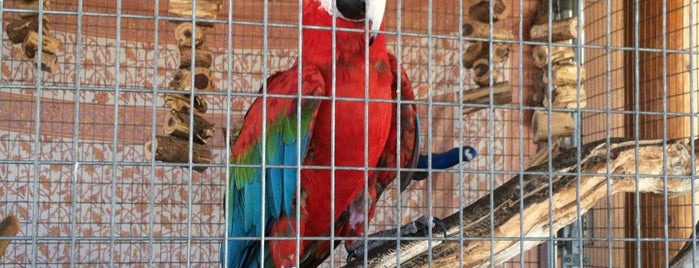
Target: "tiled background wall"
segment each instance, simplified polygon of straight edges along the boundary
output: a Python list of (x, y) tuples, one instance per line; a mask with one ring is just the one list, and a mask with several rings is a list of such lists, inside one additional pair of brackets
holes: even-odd
[[(219, 260), (220, 239), (223, 233), (223, 185), (225, 181), (225, 147), (220, 128), (211, 143), (216, 167), (190, 175), (186, 169), (153, 164), (145, 159), (143, 142), (154, 134), (162, 134), (161, 126), (166, 112), (161, 97), (154, 94), (154, 87), (166, 87), (179, 63), (178, 49), (174, 44), (134, 41), (125, 35), (119, 44), (114, 38), (83, 34), (80, 38), (74, 32), (52, 31), (63, 43), (59, 55), (60, 72), (56, 74), (41, 73), (40, 91), (37, 87), (37, 74), (30, 60), (18, 58), (20, 47), (12, 44), (3, 35), (0, 89), (0, 159), (9, 159), (0, 165), (0, 217), (13, 213), (20, 219), (22, 229), (3, 259), (5, 264), (21, 266), (32, 264), (61, 266), (71, 260), (79, 264), (126, 264), (140, 266), (151, 264), (214, 266)], [(511, 175), (489, 176), (489, 170), (517, 170), (518, 152), (510, 151), (518, 141), (518, 114), (509, 110), (495, 109), (491, 117), (484, 111), (462, 118), (457, 109), (460, 68), (458, 40), (406, 37), (401, 40), (402, 58), (419, 99), (433, 98), (433, 105), (420, 105), (423, 128), (423, 139), (434, 152), (446, 150), (459, 145), (459, 132), (463, 132), (463, 143), (477, 148), (480, 155), (474, 162), (463, 164), (464, 169), (480, 174), (464, 174), (463, 179), (453, 172), (435, 174), (432, 184), (433, 207), (437, 216), (445, 216), (457, 211), (462, 196), (465, 203), (471, 201), (487, 192), (491, 180), (496, 186)], [(217, 80), (217, 92), (232, 91), (230, 103), (224, 95), (208, 95), (209, 109), (205, 117), (220, 127), (226, 127), (226, 113), (230, 111), (232, 120), (240, 120), (252, 99), (234, 95), (238, 92), (256, 92), (263, 77), (263, 50), (239, 47), (228, 53), (225, 44), (225, 30), (217, 26), (212, 48), (215, 55), (212, 68)], [(412, 185), (400, 198), (404, 223), (427, 212), (427, 181)], [(396, 207), (399, 197), (394, 189), (384, 193), (372, 230), (396, 225)], [(295, 49), (273, 48), (266, 52), (268, 73), (287, 68), (293, 64), (296, 54)], [(517, 63), (513, 70), (505, 70), (517, 92)], [(469, 86), (469, 71), (464, 69), (464, 85)], [(433, 118), (426, 119), (428, 107), (432, 109)], [(173, 29), (163, 27), (164, 34)], [(233, 66), (227, 66), (231, 55)], [(432, 124), (429, 136), (426, 126)], [(512, 61), (517, 62), (516, 49)], [(395, 51), (395, 42), (388, 50)], [(462, 182), (464, 191), (457, 191)], [(494, 120), (491, 129), (488, 120)]]

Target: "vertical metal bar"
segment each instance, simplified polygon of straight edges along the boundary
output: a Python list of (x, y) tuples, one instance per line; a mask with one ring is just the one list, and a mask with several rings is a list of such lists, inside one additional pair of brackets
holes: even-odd
[[(32, 266), (37, 266), (38, 246), (38, 227), (39, 209), (38, 205), (39, 189), (39, 180), (41, 141), (41, 98), (43, 94), (42, 85), (43, 72), (41, 70), (41, 56), (36, 58), (36, 78), (35, 83), (36, 87), (35, 106), (35, 119), (34, 138), (33, 167), (34, 173), (32, 195), (33, 195), (32, 206), (32, 232), (31, 236), (32, 242)], [(43, 39), (43, 23), (38, 23), (38, 29), (39, 37), (38, 46), (39, 55), (41, 55)], [(43, 4), (43, 0), (39, 0), (38, 18), (42, 18), (44, 13)]]
[[(662, 26), (661, 30), (662, 34), (661, 38), (662, 44), (661, 48), (662, 52), (661, 54), (662, 64), (662, 124), (663, 128), (662, 132), (663, 148), (663, 171), (665, 171), (667, 167), (667, 141), (668, 137), (667, 128), (667, 54), (667, 4), (666, 0), (662, 0), (662, 13), (661, 18), (662, 22)], [(663, 182), (663, 201), (664, 216), (663, 220), (664, 224), (663, 229), (665, 248), (664, 247), (665, 259), (665, 265), (669, 266), (669, 231), (668, 227), (669, 223), (668, 214), (668, 187), (667, 189), (668, 176), (666, 172), (662, 172)]]
[[(694, 29), (696, 26), (694, 19), (694, 4), (695, 0), (689, 0), (689, 10), (688, 14), (689, 26), (688, 37), (689, 41), (688, 48), (689, 59), (688, 61), (690, 105), (689, 104), (690, 110), (688, 115), (689, 119), (690, 133), (689, 132), (690, 158), (690, 170), (695, 171), (696, 169), (696, 156), (695, 151), (696, 145), (694, 141), (695, 133), (695, 117), (694, 119), (696, 95), (694, 82), (696, 73), (694, 69), (694, 59), (696, 56), (694, 53), (694, 47), (695, 43), (694, 36)], [(696, 261), (696, 229), (693, 225), (690, 234), (690, 240), (686, 242), (691, 244), (691, 259)], [(694, 178), (690, 178), (690, 189), (692, 189), (690, 196), (690, 204), (696, 204), (696, 198), (694, 194), (696, 187), (696, 183)], [(696, 209), (694, 205), (690, 205), (691, 221), (692, 223), (696, 224)], [(695, 268), (696, 264), (694, 261), (691, 266)]]
[(226, 52), (227, 58), (227, 79), (226, 84), (228, 88), (226, 88), (226, 101), (227, 107), (225, 116), (226, 118), (226, 128), (227, 132), (225, 136), (225, 150), (224, 163), (226, 163), (226, 167), (224, 172), (225, 176), (224, 185), (224, 227), (223, 256), (222, 262), (224, 267), (228, 267), (229, 263), (228, 243), (230, 242), (228, 227), (232, 218), (230, 213), (231, 209), (229, 205), (231, 184), (231, 153), (232, 151), (231, 136), (233, 129), (231, 124), (232, 92), (235, 89), (230, 86), (233, 85), (232, 79), (233, 61), (233, 37), (234, 32), (233, 28), (234, 2), (233, 0), (228, 0), (227, 21), (227, 48)]
[(634, 218), (636, 233), (636, 264), (641, 266), (641, 234), (640, 203), (640, 191), (638, 186), (640, 181), (639, 166), (639, 157), (640, 123), (640, 49), (640, 0), (634, 0), (634, 11), (633, 18), (634, 42), (633, 46), (634, 56), (634, 79), (634, 91), (634, 102), (633, 106), (634, 116), (634, 125), (633, 123), (635, 144), (634, 161), (635, 167), (634, 171), (635, 187), (634, 193), (635, 213), (635, 220)]
[[(298, 0), (298, 33), (298, 53), (297, 60), (298, 64), (297, 75), (297, 81), (298, 95), (301, 96), (303, 76), (302, 72), (303, 68), (303, 9), (304, 7), (303, 0)], [(300, 224), (301, 218), (301, 206), (297, 205), (295, 209), (296, 211), (295, 227), (296, 231), (296, 239), (295, 252), (297, 257), (295, 262), (300, 263), (300, 250), (301, 238), (300, 240), (301, 230)], [(297, 152), (296, 156), (298, 160), (299, 166), (296, 173), (297, 178), (295, 196), (296, 194), (296, 200), (301, 200), (301, 169), (300, 167), (304, 162), (301, 156), (301, 150), (302, 150), (300, 142), (297, 145)], [(300, 119), (297, 128), (297, 133), (301, 133)], [(299, 96), (299, 105), (296, 110), (301, 111), (300, 104), (301, 100)], [(333, 252), (331, 250), (331, 258), (332, 257)]]
[[(458, 91), (458, 116), (462, 116), (464, 108), (463, 98), (465, 86), (464, 80), (465, 78), (465, 73), (464, 68), (459, 68)], [(457, 173), (458, 177), (458, 186), (459, 208), (463, 208), (465, 206), (464, 193), (464, 170), (461, 165)], [(463, 159), (464, 133), (464, 122), (463, 117), (458, 120), (457, 127), (459, 131), (458, 135), (460, 151), (459, 156), (459, 163), (462, 163)], [(464, 40), (463, 27), (458, 27), (458, 62), (460, 65), (463, 61), (463, 56), (465, 51), (464, 46)], [(458, 25), (464, 25), (464, 0), (459, 0), (459, 8)], [(464, 228), (458, 228), (459, 232), (458, 236), (460, 248), (464, 248)], [(464, 226), (463, 209), (459, 209), (459, 226)], [(459, 251), (459, 266), (463, 266), (464, 260), (464, 256), (463, 251)]]
[[(494, 144), (494, 134), (493, 132), (495, 123), (494, 98), (492, 87), (494, 83), (494, 77), (493, 54), (488, 52), (488, 66), (489, 70), (488, 75), (489, 87), (491, 87), (488, 96), (488, 101), (489, 109), (486, 109), (488, 117), (488, 132), (487, 136), (488, 142), (488, 155), (487, 159), (488, 165), (488, 191), (494, 191), (495, 187), (495, 159), (494, 155), (496, 151)], [(489, 208), (491, 217), (489, 217), (490, 238), (490, 268), (495, 268), (494, 260), (495, 248), (495, 223), (494, 214), (495, 208), (494, 195), (490, 194), (489, 197)], [(493, 15), (489, 16), (488, 32), (488, 51), (492, 52), (493, 50), (494, 27)], [(493, 5), (493, 1), (489, 1), (489, 14), (494, 14)]]
[[(187, 180), (187, 191), (188, 195), (187, 202), (186, 237), (185, 255), (187, 267), (191, 266), (192, 229), (192, 199), (193, 195), (192, 191), (193, 185), (193, 151), (194, 135), (193, 131), (189, 131), (188, 136), (188, 158), (187, 163), (188, 167)], [(196, 38), (195, 38), (197, 30), (196, 26), (197, 22), (196, 18), (196, 1), (191, 1), (191, 8), (192, 11), (190, 16), (191, 22), (191, 29), (192, 37), (190, 40), (190, 58), (195, 59), (195, 48)], [(189, 101), (189, 107), (195, 107), (194, 103), (196, 91), (195, 83), (195, 71), (194, 73), (195, 60), (190, 60), (190, 87), (189, 92), (190, 96)], [(187, 123), (190, 130), (194, 129), (194, 109), (190, 109), (188, 111), (190, 119)]]
[[(153, 34), (154, 50), (153, 67), (154, 65), (152, 86), (153, 94), (151, 121), (153, 124), (150, 137), (151, 141), (156, 141), (156, 129), (155, 124), (157, 121), (157, 112), (158, 104), (157, 99), (159, 96), (159, 75), (158, 68), (159, 57), (158, 59), (160, 42), (159, 35), (159, 29), (160, 16), (159, 12), (160, 6), (160, 0), (154, 0), (154, 29)], [(154, 154), (150, 160), (150, 175), (148, 205), (148, 244), (149, 248), (148, 255), (148, 266), (151, 267), (154, 265), (155, 254), (154, 239), (155, 215), (155, 191), (156, 165)], [(157, 147), (155, 142), (151, 142), (151, 152), (156, 152)]]
[[(432, 138), (434, 109), (433, 100), (434, 92), (433, 94), (434, 77), (433, 72), (434, 68), (433, 61), (434, 56), (433, 39), (433, 0), (428, 0), (427, 29), (427, 75), (428, 85), (430, 85), (428, 97), (428, 113), (427, 136), (428, 134), (427, 142), (428, 170), (432, 171), (432, 154), (431, 145), (433, 140)], [(432, 191), (433, 177), (432, 172), (428, 172), (427, 185), (427, 204), (428, 216), (431, 220), (434, 214), (433, 207), (433, 200)], [(428, 228), (428, 263), (432, 262), (433, 235), (432, 228)]]
[(120, 90), (121, 48), (121, 26), (122, 4), (122, 0), (117, 0), (116, 16), (115, 65), (115, 78), (114, 119), (113, 126), (112, 149), (111, 191), (110, 210), (110, 241), (109, 264), (110, 266), (114, 266), (114, 255), (116, 240), (116, 233), (115, 228), (116, 222), (116, 182), (118, 163), (117, 165), (118, 149), (119, 114), (120, 106), (119, 102), (120, 96)]
[[(549, 226), (553, 226), (553, 201), (551, 197), (553, 197), (553, 188), (552, 183), (554, 174), (552, 174), (553, 170), (552, 151), (552, 146), (551, 142), (547, 142), (545, 150), (547, 150), (547, 155), (548, 161), (547, 165), (548, 179), (549, 180), (548, 187), (548, 204), (549, 202), (548, 211), (549, 215), (548, 219)], [(553, 228), (549, 228), (549, 235), (547, 243), (547, 252), (546, 256), (547, 260), (546, 262), (549, 267), (555, 267), (555, 234)], [(548, 1), (548, 9), (547, 28), (548, 33), (547, 42), (548, 51), (553, 51), (552, 48), (553, 43), (552, 38), (552, 25), (554, 18), (554, 14), (553, 1)], [(547, 115), (547, 140), (552, 141), (552, 107), (550, 104), (546, 109)], [(546, 96), (549, 100), (553, 100), (552, 95), (553, 85), (549, 83), (545, 85), (545, 92)], [(552, 62), (549, 60), (546, 72), (547, 77), (552, 78)]]
[[(523, 97), (524, 85), (523, 87), (524, 79), (523, 68), (522, 63), (524, 59), (523, 41), (524, 23), (524, 1), (519, 0), (519, 17), (518, 25), (519, 25), (517, 41), (518, 51), (518, 62), (520, 63), (518, 71), (518, 79), (519, 83), (518, 90), (519, 91), (518, 98), (517, 113), (518, 111), (518, 135), (518, 143), (519, 147), (518, 154), (518, 161), (519, 168), (518, 172), (519, 186), (519, 195), (524, 197), (524, 177), (525, 173), (524, 154), (524, 137), (525, 137), (523, 125), (524, 125), (524, 106), (525, 102)], [(519, 238), (520, 258), (519, 263), (520, 267), (525, 267), (525, 263), (524, 256), (525, 252), (524, 243), (524, 212), (524, 199), (519, 197), (519, 233), (521, 234)]]
[[(364, 184), (362, 190), (366, 200), (369, 196), (369, 163), (368, 159), (369, 155), (368, 149), (369, 145), (368, 137), (369, 133), (369, 103), (370, 99), (369, 80), (370, 79), (369, 74), (370, 66), (369, 55), (370, 51), (369, 40), (371, 34), (370, 31), (369, 23), (364, 23), (364, 96), (363, 100), (364, 110), (363, 116), (364, 120), (363, 129), (363, 180)], [(364, 228), (363, 241), (365, 245), (368, 245), (369, 219), (368, 217), (369, 213), (369, 206), (368, 202), (363, 202), (364, 204), (362, 209), (364, 214), (363, 221)], [(368, 248), (364, 246), (364, 256), (368, 256)], [(368, 267), (368, 258), (364, 258), (364, 267)], [(334, 218), (330, 220), (334, 222)], [(372, 166), (373, 169), (376, 166)]]
[[(575, 121), (575, 129), (571, 141), (572, 145), (576, 147), (576, 160), (577, 164), (576, 171), (576, 208), (577, 224), (573, 226), (577, 231), (579, 241), (572, 241), (577, 243), (573, 243), (573, 252), (576, 252), (575, 246), (578, 246), (577, 252), (578, 252), (576, 261), (578, 267), (584, 267), (584, 251), (583, 247), (584, 243), (584, 235), (582, 225), (582, 211), (580, 199), (581, 195), (580, 190), (582, 177), (580, 164), (582, 161), (581, 150), (580, 146), (582, 137), (582, 124), (580, 107), (581, 103), (582, 73), (581, 73), (584, 63), (584, 45), (585, 41), (583, 28), (585, 13), (584, 0), (568, 0), (570, 5), (569, 9), (571, 14), (564, 14), (565, 17), (573, 17), (573, 11), (577, 12), (578, 25), (577, 26), (578, 38), (574, 40), (574, 44), (575, 55), (578, 62), (576, 66), (576, 95), (576, 109), (572, 114)], [(609, 89), (606, 93), (609, 94)]]
[[(266, 190), (267, 184), (267, 177), (266, 171), (267, 167), (266, 163), (267, 155), (267, 122), (268, 89), (267, 79), (268, 75), (268, 36), (268, 26), (269, 22), (268, 18), (269, 14), (268, 0), (263, 0), (263, 32), (262, 75), (262, 122), (259, 123), (262, 125), (261, 131), (262, 135), (261, 156), (261, 184), (262, 196), (260, 220), (261, 226), (265, 226), (269, 223), (266, 222), (266, 198), (267, 194)], [(265, 268), (265, 249), (266, 237), (265, 228), (261, 228), (262, 230), (260, 234), (261, 238), (260, 247), (260, 266)], [(298, 259), (298, 253), (296, 255)]]
[[(336, 191), (335, 193), (336, 175), (335, 177), (336, 167), (336, 123), (337, 88), (336, 90), (337, 82), (337, 12), (332, 12), (331, 33), (331, 50), (332, 54), (331, 67), (331, 129), (330, 143), (331, 145), (330, 164), (330, 231), (330, 245), (334, 245), (335, 239), (335, 205)], [(333, 10), (338, 11), (336, 1), (333, 0)], [(330, 258), (334, 259), (335, 255), (334, 250), (330, 250)]]
[[(78, 195), (77, 190), (78, 176), (80, 171), (79, 166), (80, 162), (79, 147), (79, 136), (80, 114), (81, 78), (82, 59), (83, 53), (82, 46), (83, 4), (83, 0), (77, 0), (77, 29), (76, 33), (75, 64), (75, 81), (74, 103), (75, 107), (74, 111), (72, 151), (72, 158), (74, 162), (74, 166), (71, 178), (70, 195), (71, 195), (70, 218), (70, 226), (69, 267), (75, 267), (76, 258), (77, 220), (77, 213)], [(43, 24), (43, 19), (38, 21)]]
[[(612, 106), (611, 99), (611, 77), (612, 73), (611, 68), (612, 62), (611, 58), (612, 54), (611, 48), (612, 44), (611, 39), (611, 20), (612, 16), (611, 11), (611, 0), (606, 0), (606, 16), (607, 20), (606, 25), (606, 48), (606, 84), (605, 113), (606, 121), (605, 136), (607, 144), (611, 144), (611, 132), (610, 127), (612, 126), (611, 113)], [(607, 216), (607, 245), (608, 263), (609, 267), (613, 267), (613, 249), (612, 228), (613, 226), (612, 207), (611, 183), (611, 150), (610, 146), (607, 146), (606, 153), (606, 174), (607, 200), (607, 205), (608, 207), (606, 212)]]
[[(398, 72), (397, 79), (398, 92), (401, 92), (402, 66), (402, 9), (402, 1), (396, 1), (396, 55)], [(402, 207), (402, 196), (400, 190), (403, 186), (401, 184), (401, 179), (397, 179), (397, 186), (396, 191), (398, 192), (396, 206), (397, 211), (396, 215), (396, 230), (400, 230), (403, 212)], [(400, 262), (400, 255), (401, 249), (400, 244), (402, 232), (398, 231), (396, 233), (396, 266), (399, 266)], [(401, 124), (400, 117), (401, 94), (398, 94), (398, 100), (396, 114), (397, 120), (397, 127), (400, 128)], [(401, 139), (397, 137), (396, 156), (398, 161), (395, 163), (400, 163), (401, 147)], [(417, 128), (416, 135), (420, 135), (421, 131)], [(399, 169), (395, 173), (400, 175), (400, 165), (398, 165)], [(397, 134), (400, 134), (401, 130), (399, 129)], [(369, 256), (366, 253), (365, 251), (365, 256)], [(415, 148), (415, 150), (419, 150), (419, 148)], [(396, 136), (400, 138), (400, 135)]]

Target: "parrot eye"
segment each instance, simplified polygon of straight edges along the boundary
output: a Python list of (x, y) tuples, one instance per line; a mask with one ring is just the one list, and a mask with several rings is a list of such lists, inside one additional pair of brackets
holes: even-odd
[(337, 0), (336, 5), (339, 12), (342, 16), (348, 19), (355, 20), (364, 20), (366, 13), (366, 4), (365, 0)]

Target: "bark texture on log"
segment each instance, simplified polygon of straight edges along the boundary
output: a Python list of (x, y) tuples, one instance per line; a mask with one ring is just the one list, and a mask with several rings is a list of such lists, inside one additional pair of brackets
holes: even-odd
[[(577, 16), (559, 20), (552, 21), (551, 28), (552, 33), (551, 36), (551, 42), (556, 42), (568, 40), (572, 39), (576, 39), (578, 35), (578, 20)], [(536, 24), (531, 27), (530, 33), (532, 41), (541, 41), (548, 42), (549, 38), (548, 23), (544, 23), (542, 24)]]
[(501, 80), (503, 76), (502, 72), (497, 68), (493, 68), (491, 72), (490, 67), (488, 63), (488, 59), (479, 59), (474, 62), (473, 66), (473, 70), (474, 74), (473, 79), (474, 83), (481, 87), (486, 87), (491, 85), (491, 74), (492, 72), (492, 83), (494, 84)]
[[(195, 17), (202, 19), (215, 19), (220, 8), (222, 4), (220, 0), (196, 0), (196, 13)], [(193, 10), (192, 9), (192, 4), (193, 0), (169, 0), (168, 6), (169, 14), (172, 16), (180, 17), (191, 18)]]
[[(578, 80), (583, 81), (586, 79), (586, 72), (584, 68), (575, 62), (561, 62), (561, 63), (554, 65), (551, 71), (552, 79), (548, 78), (548, 71), (544, 71), (542, 81), (546, 84), (550, 83), (555, 86), (560, 86), (564, 85), (577, 86)], [(580, 75), (578, 78), (578, 68), (580, 68)]]
[[(215, 84), (215, 77), (213, 73), (209, 68), (199, 67), (195, 67), (194, 72), (194, 85), (195, 89), (199, 90), (208, 91), (213, 91), (216, 89)], [(191, 80), (192, 77), (189, 69), (180, 69), (173, 77), (168, 86), (174, 89), (185, 90), (190, 90), (192, 85)]]
[(490, 31), (491, 26), (487, 23), (480, 22), (475, 20), (471, 20), (463, 24), (463, 32), (464, 36), (468, 36), (476, 38), (489, 38), (501, 40), (514, 40), (514, 36), (511, 32), (506, 30), (502, 27), (497, 27), (493, 26), (493, 34), (491, 38)]
[[(195, 48), (195, 54), (194, 65), (195, 67), (210, 68), (212, 64), (213, 59), (213, 55), (212, 51), (207, 48), (202, 46), (203, 47)], [(180, 68), (185, 69), (190, 69), (192, 61), (191, 52), (192, 47), (186, 47), (182, 46), (180, 49)]]
[[(476, 104), (490, 104), (490, 93), (492, 90), (493, 98), (493, 105), (501, 105), (508, 104), (512, 103), (512, 89), (508, 81), (500, 82), (493, 85), (493, 87), (483, 87), (479, 88), (471, 89), (463, 93), (463, 103)], [(480, 110), (486, 107), (463, 107), (463, 113), (464, 115), (473, 113)]]
[[(164, 126), (163, 128), (166, 134), (181, 138), (181, 139), (188, 140), (190, 131), (189, 132), (190, 117), (188, 112), (178, 112), (172, 109), (166, 116)], [(214, 134), (214, 124), (206, 120), (195, 113), (193, 117), (193, 135), (194, 141), (203, 144), (207, 144), (207, 139), (211, 138)]]
[[(4, 218), (0, 224), (0, 236), (5, 237), (15, 236), (20, 230), (19, 221), (15, 216), (9, 215)], [(7, 248), (11, 242), (10, 240), (0, 240), (0, 260), (2, 260), (5, 252)]]
[[(152, 139), (146, 142), (144, 148), (146, 158), (149, 162), (154, 157), (155, 161), (160, 161), (172, 163), (182, 163), (183, 167), (187, 167), (189, 151), (189, 141), (170, 136), (165, 136), (157, 135), (155, 142), (156, 150), (154, 154), (151, 150)], [(196, 143), (192, 143), (192, 163), (202, 163), (207, 164), (212, 162), (212, 152), (208, 146)], [(193, 166), (193, 170), (200, 172), (206, 171), (207, 167), (203, 166)]]
[(553, 103), (552, 101), (551, 105), (548, 100), (548, 96), (544, 95), (543, 98), (543, 103), (544, 107), (548, 107), (550, 105), (555, 108), (562, 108), (577, 109), (578, 105), (578, 98), (580, 103), (580, 108), (586, 107), (587, 99), (585, 89), (581, 87), (578, 93), (578, 88), (573, 85), (565, 85), (563, 86), (556, 86), (552, 93)]
[(41, 52), (41, 69), (42, 71), (46, 71), (52, 73), (57, 73), (58, 71), (58, 65), (57, 56), (54, 54), (45, 52)]
[(192, 42), (192, 38), (194, 38), (195, 47), (200, 47), (205, 40), (206, 36), (206, 29), (196, 25), (194, 35), (192, 29), (192, 23), (188, 22), (184, 22), (179, 24), (175, 29), (175, 38), (178, 42), (178, 46), (183, 47), (187, 47), (187, 48), (191, 47)]
[[(469, 9), (468, 13), (471, 18), (475, 20), (488, 23), (490, 20), (491, 15), (490, 12), (490, 6), (491, 0), (482, 0), (477, 3), (472, 5)], [(493, 10), (493, 15), (492, 13), (493, 22), (497, 22), (503, 18), (506, 12), (507, 6), (503, 0), (492, 0)]]
[[(38, 33), (33, 31), (29, 31), (26, 35), (23, 44), (24, 51), (25, 55), (29, 58), (34, 58), (39, 47), (39, 39), (40, 37)], [(44, 34), (42, 37), (42, 51), (47, 53), (54, 54), (58, 49), (61, 43), (59, 39), (56, 38), (49, 34)]]
[[(24, 0), (20, 1), (15, 1), (16, 3), (16, 8), (21, 9), (29, 9), (34, 11), (32, 12), (20, 12), (19, 15), (20, 17), (25, 18), (34, 16), (38, 16), (39, 4), (39, 0), (33, 0), (29, 1)], [(44, 0), (43, 3), (43, 10), (46, 10), (50, 9), (50, 1), (48, 0)]]
[[(535, 142), (544, 142), (548, 141), (548, 136), (550, 131), (552, 138), (566, 137), (572, 135), (575, 128), (575, 123), (570, 113), (568, 112), (553, 112), (549, 113), (548, 111), (536, 111), (533, 113), (532, 126), (534, 134), (533, 138)], [(550, 117), (551, 128), (549, 132), (549, 118)]]
[[(474, 62), (480, 59), (484, 59), (487, 61), (489, 58), (490, 53), (489, 44), (484, 42), (474, 42), (467, 48), (463, 58), (463, 66), (466, 68), (473, 68)], [(510, 44), (500, 43), (493, 43), (492, 45), (493, 51), (492, 56), (492, 60), (493, 64), (499, 64), (505, 62), (509, 58), (510, 48)]]
[[(189, 94), (168, 94), (170, 93), (164, 95), (164, 101), (166, 106), (176, 111), (185, 113), (189, 112), (190, 105), (190, 101)], [(206, 99), (200, 96), (195, 96), (194, 103), (194, 112), (199, 114), (203, 114), (207, 112), (208, 108), (208, 104), (206, 101)]]
[[(633, 138), (611, 138), (609, 142), (602, 140), (586, 144), (580, 147), (581, 160), (578, 164), (576, 149), (560, 149), (561, 153), (549, 159), (552, 170), (548, 169), (549, 161), (526, 170), (538, 173), (525, 173), (514, 177), (492, 192), (494, 207), (490, 209), (491, 195), (486, 195), (461, 210), (444, 219), (447, 226), (447, 235), (451, 242), (436, 234), (432, 241), (432, 264), (427, 263), (428, 240), (402, 240), (399, 245), (401, 254), (399, 258), (403, 267), (460, 267), (488, 267), (491, 263), (500, 264), (520, 253), (520, 239), (496, 239), (494, 245), (490, 244), (490, 237), (548, 237), (550, 231), (555, 231), (575, 221), (578, 215), (586, 212), (596, 203), (615, 193), (626, 192), (662, 193), (665, 186), (669, 197), (678, 197), (691, 193), (691, 176), (697, 171), (692, 170), (691, 149), (688, 139), (669, 140), (665, 145), (662, 140), (641, 140), (637, 144)], [(392, 267), (396, 265), (395, 241), (369, 253), (369, 267)], [(533, 239), (525, 242), (522, 246), (527, 250), (546, 241)], [(460, 246), (458, 238), (461, 230), (468, 239)], [(345, 267), (359, 267), (363, 261), (354, 260)], [(553, 215), (549, 214), (549, 203), (553, 204)], [(462, 251), (463, 263), (459, 262), (459, 255)], [(491, 217), (495, 233), (491, 233)], [(549, 197), (549, 186), (554, 194)], [(520, 212), (520, 201), (525, 209)], [(491, 245), (494, 257), (490, 258)], [(666, 180), (662, 178), (664, 174), (670, 177)], [(577, 192), (586, 194), (575, 197)], [(519, 232), (522, 225), (524, 233)], [(637, 174), (639, 181), (636, 185)]]
[(574, 51), (572, 47), (562, 46), (553, 46), (550, 53), (548, 46), (535, 46), (531, 53), (533, 57), (535, 66), (539, 68), (544, 68), (548, 66), (550, 61), (552, 65), (557, 63), (562, 62), (570, 61), (574, 59), (575, 55)]
[[(24, 42), (26, 37), (29, 32), (38, 32), (39, 30), (38, 16), (32, 16), (12, 21), (8, 24), (5, 29), (9, 40), (14, 44), (18, 44)], [(44, 37), (48, 35), (50, 30), (46, 16), (44, 16), (42, 28), (42, 32), (44, 33)]]

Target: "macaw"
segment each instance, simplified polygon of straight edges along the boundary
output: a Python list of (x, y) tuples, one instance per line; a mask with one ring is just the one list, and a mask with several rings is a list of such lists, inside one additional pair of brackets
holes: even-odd
[[(383, 18), (386, 0), (304, 0), (302, 22), (304, 26), (332, 26), (335, 19), (335, 44), (332, 30), (319, 27), (307, 27), (302, 30), (301, 60), (288, 70), (276, 73), (266, 79), (266, 96), (257, 98), (247, 111), (239, 136), (232, 148), (232, 164), (227, 193), (228, 226), (226, 231), (229, 238), (222, 246), (222, 260), (230, 267), (276, 267), (291, 267), (309, 258), (330, 253), (329, 241), (302, 240), (299, 245), (294, 238), (298, 236), (329, 236), (331, 221), (337, 221), (362, 189), (366, 180), (371, 181), (376, 175), (372, 168), (377, 166), (389, 138), (394, 108), (389, 102), (395, 95), (392, 86), (396, 73), (391, 69), (384, 36), (377, 32), (383, 28)], [(337, 167), (331, 175), (331, 164)], [(365, 123), (369, 128), (368, 132), (363, 131)], [(363, 30), (369, 26), (369, 35)], [(306, 166), (297, 170), (300, 163)], [(363, 167), (369, 168), (366, 176)], [(331, 178), (335, 178), (332, 189)]]

